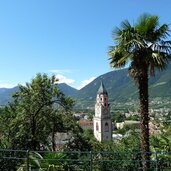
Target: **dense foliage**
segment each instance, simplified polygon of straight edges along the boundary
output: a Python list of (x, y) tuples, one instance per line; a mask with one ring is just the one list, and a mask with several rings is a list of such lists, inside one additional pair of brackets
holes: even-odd
[[(13, 96), (13, 101), (3, 109), (1, 109), (0, 122), (1, 131), (2, 137), (1, 135), (1, 140), (6, 148), (17, 149), (24, 149), (37, 150), (49, 148), (49, 136), (55, 134), (55, 132), (65, 130), (64, 121), (66, 114), (69, 118), (71, 108), (72, 108), (73, 104), (73, 100), (70, 98), (65, 96), (55, 85), (56, 81), (57, 81), (53, 75), (50, 79), (46, 74), (40, 75), (42, 74), (38, 74), (34, 79), (32, 79), (31, 83), (26, 83), (26, 86), (19, 85), (19, 89)], [(52, 146), (54, 141), (52, 137)], [(51, 148), (54, 149), (53, 145)]]

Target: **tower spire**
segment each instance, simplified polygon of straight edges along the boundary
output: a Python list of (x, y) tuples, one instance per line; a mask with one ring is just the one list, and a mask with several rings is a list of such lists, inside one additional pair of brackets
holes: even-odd
[(104, 94), (108, 95), (107, 91), (106, 90), (102, 80), (101, 79), (101, 84), (97, 93), (98, 94)]

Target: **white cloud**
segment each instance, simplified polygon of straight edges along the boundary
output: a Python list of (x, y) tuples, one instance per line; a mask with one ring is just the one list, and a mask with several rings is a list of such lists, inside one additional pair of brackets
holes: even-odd
[(12, 88), (16, 86), (17, 86), (17, 85), (5, 83), (0, 83), (0, 88)]
[(68, 78), (63, 75), (59, 74), (57, 74), (56, 77), (59, 81), (56, 83), (65, 83), (69, 85), (74, 83), (76, 81), (72, 79), (70, 79)]
[(77, 88), (80, 89), (82, 88), (94, 80), (96, 77), (92, 77), (89, 79), (81, 81), (81, 85)]
[(72, 73), (72, 71), (68, 69), (51, 69), (53, 70), (49, 70), (49, 72), (54, 73), (62, 74), (63, 73)]

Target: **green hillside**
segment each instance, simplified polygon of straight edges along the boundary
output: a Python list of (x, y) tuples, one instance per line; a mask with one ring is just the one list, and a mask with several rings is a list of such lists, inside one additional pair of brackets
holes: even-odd
[[(93, 107), (95, 100), (97, 91), (100, 85), (100, 83), (102, 80), (108, 92), (110, 103), (119, 102), (127, 102), (132, 100), (136, 100), (138, 96), (138, 91), (136, 85), (134, 81), (128, 74), (128, 70), (126, 69), (122, 69), (120, 70), (116, 70), (105, 74), (100, 76), (93, 81), (89, 84), (77, 92), (77, 94), (73, 97), (77, 100), (76, 101), (77, 106), (86, 106)], [(163, 97), (167, 97), (171, 99), (171, 64), (169, 65), (168, 65), (167, 69), (163, 71), (157, 71), (155, 75), (155, 77), (151, 77), (149, 80), (149, 88), (150, 98)]]

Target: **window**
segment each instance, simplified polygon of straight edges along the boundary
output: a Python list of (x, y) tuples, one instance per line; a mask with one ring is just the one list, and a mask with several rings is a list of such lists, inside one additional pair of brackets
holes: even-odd
[(106, 121), (105, 126), (105, 130), (104, 128), (105, 132), (109, 132), (109, 125)]
[(98, 122), (96, 122), (96, 131), (100, 130), (99, 129)]

